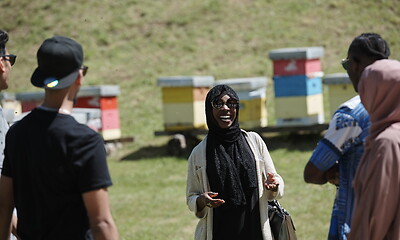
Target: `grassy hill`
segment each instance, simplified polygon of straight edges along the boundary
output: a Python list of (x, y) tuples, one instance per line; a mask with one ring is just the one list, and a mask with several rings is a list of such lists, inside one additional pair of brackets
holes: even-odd
[[(118, 84), (122, 90), (119, 100), (123, 136), (135, 136), (135, 142), (127, 145), (111, 158), (110, 164), (114, 185), (110, 190), (113, 211), (122, 239), (192, 239), (196, 220), (186, 207), (184, 194), (186, 173), (186, 162), (184, 158), (165, 157), (163, 147), (168, 138), (152, 136), (154, 132), (163, 128), (160, 90), (155, 79), (160, 76), (183, 75), (212, 75), (217, 79), (260, 76), (272, 77), (272, 66), (267, 54), (272, 49), (289, 47), (322, 46), (326, 49), (322, 59), (323, 71), (327, 74), (343, 71), (339, 61), (346, 57), (347, 47), (353, 38), (363, 32), (378, 32), (390, 43), (393, 58), (400, 59), (400, 30), (400, 9), (396, 0), (284, 0), (76, 0), (72, 1), (18, 0), (1, 0), (0, 28), (7, 30), (11, 36), (8, 46), (10, 52), (18, 56), (11, 78), (9, 92), (41, 91), (31, 86), (29, 79), (36, 65), (36, 51), (44, 39), (56, 35), (70, 36), (82, 43), (85, 53), (85, 64), (90, 67), (86, 80), (86, 85)], [(284, 137), (267, 139), (267, 144), (279, 172), (285, 179), (285, 196), (281, 203), (293, 214), (300, 239), (326, 239), (334, 190), (331, 186), (318, 186), (305, 184), (302, 179), (302, 170), (311, 153), (317, 139), (288, 139)]]
[(139, 0), (127, 0), (123, 1), (107, 0), (44, 1), (40, 0), (2, 0), (0, 6), (4, 10), (0, 17), (1, 21), (0, 27), (9, 31), (11, 38), (8, 46), (11, 52), (19, 56), (13, 71), (10, 92), (38, 90), (30, 85), (29, 78), (36, 65), (35, 53), (43, 40), (56, 34), (69, 36), (81, 42), (86, 54), (86, 63), (90, 68), (85, 84), (118, 84), (123, 91), (119, 99), (123, 132), (124, 136), (135, 136), (147, 141), (152, 139), (154, 130), (162, 130), (162, 125), (160, 89), (156, 86), (156, 78), (160, 76), (181, 75), (213, 75), (216, 79), (242, 77), (272, 76), (271, 62), (268, 58), (268, 51), (278, 48), (310, 46), (324, 46), (325, 54), (322, 60), (324, 73), (342, 72), (339, 61), (346, 56), (348, 45), (355, 36), (363, 32), (378, 32), (390, 42), (394, 58), (399, 58), (399, 37), (400, 11), (395, 1), (307, 0), (289, 0), (285, 1), (269, 0), (229, 0), (225, 1), (213, 0), (159, 0), (155, 1)]

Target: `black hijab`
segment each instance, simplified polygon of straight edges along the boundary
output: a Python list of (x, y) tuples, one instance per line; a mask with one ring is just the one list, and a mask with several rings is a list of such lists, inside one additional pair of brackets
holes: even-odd
[(225, 129), (220, 128), (213, 115), (211, 102), (222, 96), (226, 95), (238, 101), (240, 101), (235, 91), (227, 85), (217, 85), (208, 92), (205, 105), (207, 123), (209, 130), (207, 138), (206, 152), (207, 166), (206, 170), (210, 185), (211, 191), (219, 193), (218, 198), (224, 199), (227, 203), (223, 205), (239, 206), (246, 204), (245, 192), (250, 188), (257, 188), (257, 179), (255, 161), (254, 156), (239, 126), (238, 120), (239, 112), (239, 105), (236, 110), (236, 117), (230, 127)]

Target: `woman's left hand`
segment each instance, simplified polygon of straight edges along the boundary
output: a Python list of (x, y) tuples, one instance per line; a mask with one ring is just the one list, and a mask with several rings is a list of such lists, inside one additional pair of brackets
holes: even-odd
[(279, 182), (278, 181), (273, 173), (267, 173), (267, 179), (265, 183), (264, 184), (264, 185), (266, 189), (271, 191), (276, 192), (278, 191)]

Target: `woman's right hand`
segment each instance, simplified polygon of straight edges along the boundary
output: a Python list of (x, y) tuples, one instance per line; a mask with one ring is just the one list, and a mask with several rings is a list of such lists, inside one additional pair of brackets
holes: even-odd
[(196, 203), (197, 203), (198, 211), (199, 211), (203, 210), (206, 206), (210, 208), (215, 208), (220, 206), (226, 202), (222, 199), (214, 199), (218, 194), (219, 193), (211, 192), (205, 192), (198, 197)]
[(264, 184), (265, 188), (274, 192), (277, 192), (278, 190), (279, 183), (278, 180), (274, 174), (268, 172), (267, 174), (267, 178)]

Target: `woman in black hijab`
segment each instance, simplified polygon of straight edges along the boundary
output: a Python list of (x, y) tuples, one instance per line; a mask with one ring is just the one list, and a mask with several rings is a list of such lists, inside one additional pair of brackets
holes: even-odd
[(268, 218), (267, 201), (281, 197), (283, 193), (283, 181), (276, 171), (265, 144), (259, 135), (253, 132), (247, 132), (240, 129), (238, 121), (239, 113), (239, 98), (233, 89), (226, 85), (217, 85), (208, 92), (205, 104), (207, 124), (209, 129), (207, 137), (194, 149), (189, 159), (187, 187), (187, 203), (190, 209), (201, 219), (196, 230), (195, 239), (210, 239), (219, 240), (223, 239), (236, 240), (259, 240), (272, 239)]

